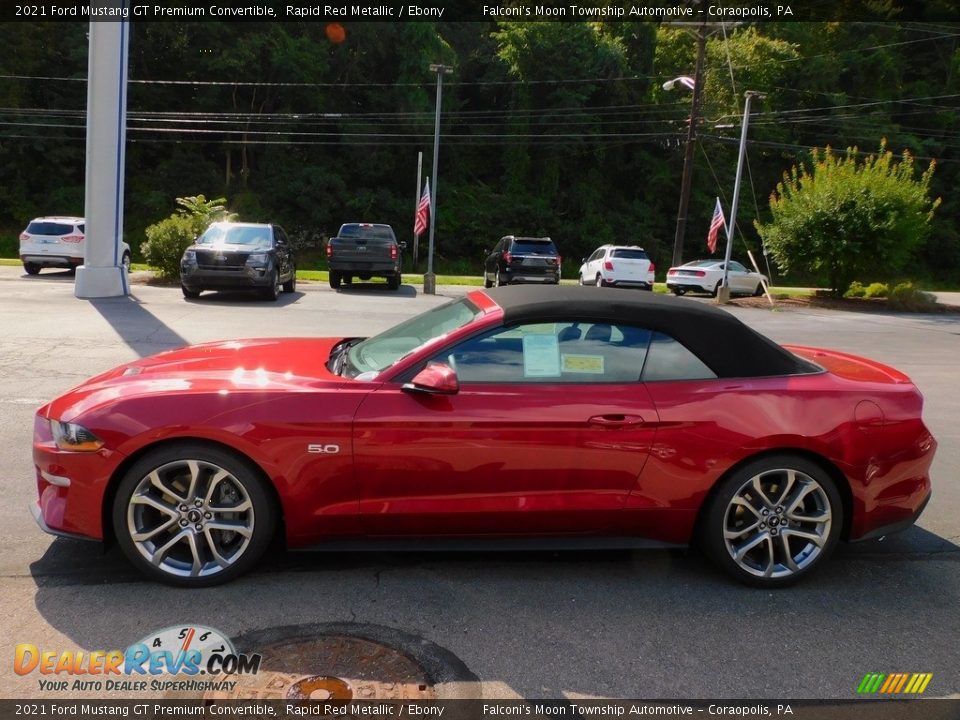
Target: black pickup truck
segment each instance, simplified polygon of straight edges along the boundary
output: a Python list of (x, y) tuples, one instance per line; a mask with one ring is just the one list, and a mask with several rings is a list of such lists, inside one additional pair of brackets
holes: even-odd
[(342, 283), (350, 284), (355, 277), (361, 280), (368, 280), (374, 276), (387, 278), (389, 289), (399, 289), (401, 281), (401, 264), (400, 251), (405, 247), (405, 243), (398, 243), (392, 227), (385, 224), (361, 223), (345, 223), (341, 227), (336, 237), (329, 239), (326, 250), (329, 272), (329, 283), (331, 288), (338, 289)]

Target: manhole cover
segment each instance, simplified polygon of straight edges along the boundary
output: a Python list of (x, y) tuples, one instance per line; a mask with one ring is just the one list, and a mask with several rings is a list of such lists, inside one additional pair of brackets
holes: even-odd
[(265, 699), (318, 700), (427, 700), (436, 698), (434, 683), (425, 669), (409, 656), (389, 646), (372, 640), (344, 635), (321, 635), (312, 637), (288, 639), (250, 649), (262, 655), (259, 672), (254, 675), (220, 675), (208, 678), (214, 682), (228, 680), (237, 684), (229, 691), (209, 691), (204, 694), (203, 700)]

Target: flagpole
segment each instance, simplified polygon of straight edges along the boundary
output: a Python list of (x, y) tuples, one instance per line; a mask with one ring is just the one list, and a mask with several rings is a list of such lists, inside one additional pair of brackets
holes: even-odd
[[(422, 165), (423, 153), (418, 151), (417, 174), (417, 180), (415, 192), (415, 203), (414, 207), (416, 216), (419, 206), (421, 191), (421, 185)], [(413, 253), (413, 272), (417, 271), (419, 236), (414, 232)]]
[(743, 117), (738, 161), (735, 179), (735, 184), (731, 207), (731, 214), (727, 228), (727, 243), (723, 268), (723, 274), (722, 287), (717, 290), (717, 304), (727, 304), (730, 299), (730, 294), (728, 280), (728, 273), (731, 260), (734, 235), (745, 153), (750, 113), (751, 98), (762, 95), (754, 91), (746, 91), (745, 96), (745, 103)]

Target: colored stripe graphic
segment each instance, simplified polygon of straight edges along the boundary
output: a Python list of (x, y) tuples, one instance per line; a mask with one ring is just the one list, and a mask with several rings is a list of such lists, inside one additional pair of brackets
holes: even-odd
[(933, 677), (932, 673), (866, 673), (857, 687), (857, 694), (872, 694), (876, 693), (887, 694), (919, 694), (923, 693)]

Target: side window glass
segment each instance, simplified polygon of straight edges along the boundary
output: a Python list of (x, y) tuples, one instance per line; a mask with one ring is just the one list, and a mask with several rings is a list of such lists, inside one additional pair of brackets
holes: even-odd
[(716, 379), (716, 375), (695, 355), (675, 339), (662, 333), (656, 332), (652, 336), (643, 369), (642, 378), (644, 382), (683, 380)]
[(730, 264), (730, 269), (734, 271), (741, 272), (747, 272), (747, 269), (741, 264), (732, 260)]
[(499, 330), (467, 341), (437, 356), (432, 360), (447, 363), (456, 371), (461, 383), (633, 383), (639, 380), (651, 335), (648, 330), (630, 326), (599, 323), (561, 322), (523, 325)]

